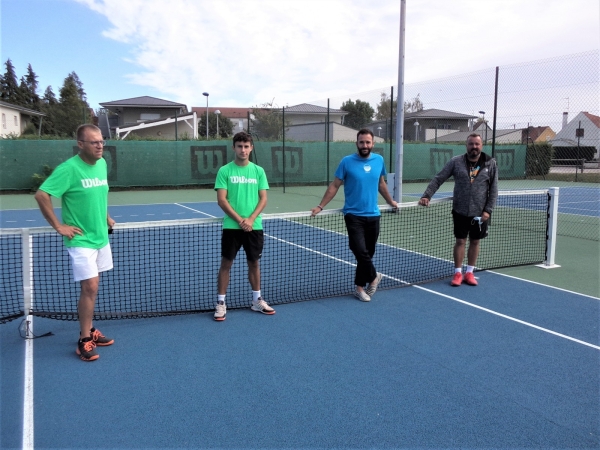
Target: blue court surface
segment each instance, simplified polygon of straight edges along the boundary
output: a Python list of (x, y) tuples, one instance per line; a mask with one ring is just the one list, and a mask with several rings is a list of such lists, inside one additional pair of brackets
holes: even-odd
[[(20, 337), (21, 319), (0, 325), (0, 448), (246, 448), (600, 448), (600, 299), (486, 271), (477, 273), (479, 286), (450, 287), (447, 279), (416, 286), (378, 291), (369, 304), (348, 295), (276, 306), (275, 316), (265, 316), (246, 309), (229, 310), (225, 322), (214, 322), (210, 313), (127, 320), (96, 321), (96, 326), (116, 341), (113, 346), (98, 348), (100, 359), (86, 364), (75, 355), (78, 323), (34, 317), (32, 325), (34, 335), (54, 334), (29, 341)], [(222, 216), (216, 203), (110, 207), (110, 213), (119, 223)], [(31, 211), (10, 217), (12, 225), (6, 225), (3, 211), (2, 227), (46, 226), (45, 221)], [(207, 277), (207, 285), (198, 287), (209, 302), (215, 298), (216, 267), (198, 267)], [(353, 284), (349, 269), (334, 282)], [(306, 290), (320, 290), (319, 282), (306, 283)], [(40, 225), (22, 225), (40, 218)]]
[[(223, 213), (216, 202), (202, 202), (198, 203), (183, 203), (161, 204), (131, 205), (123, 205), (109, 206), (109, 213), (114, 220), (118, 223), (141, 222), (151, 221), (192, 219), (218, 217), (222, 217)], [(38, 209), (25, 209), (23, 210), (4, 210), (0, 211), (0, 228), (13, 228), (46, 227), (48, 224)], [(55, 208), (56, 213), (60, 218), (60, 208)]]
[[(600, 217), (600, 189), (591, 187), (561, 187), (559, 190), (559, 204), (558, 213), (596, 217)], [(434, 199), (452, 197), (452, 191), (439, 191), (433, 197)], [(421, 196), (421, 192), (416, 194), (406, 194), (404, 195), (414, 197), (416, 202)]]
[[(123, 223), (168, 220), (176, 220), (217, 217), (222, 217), (223, 213), (216, 202), (200, 202), (196, 203), (149, 204), (141, 205), (118, 205), (109, 206), (109, 214), (118, 222)], [(576, 187), (560, 188), (559, 203), (559, 213), (596, 217), (600, 217), (600, 189), (596, 188)], [(0, 228), (11, 228), (44, 227), (48, 225), (38, 209), (22, 209), (18, 210), (0, 210)], [(452, 196), (452, 192), (443, 191), (435, 193), (434, 198), (444, 198)], [(416, 202), (421, 194), (405, 194), (414, 197)], [(60, 208), (56, 208), (57, 214), (60, 214)]]
[(21, 448), (24, 439), (40, 448), (534, 448), (600, 448), (600, 347), (599, 328), (600, 300), (488, 272), (480, 272), (478, 287), (449, 287), (447, 280), (412, 287), (378, 292), (369, 304), (347, 296), (278, 306), (276, 316), (265, 316), (246, 310), (229, 311), (226, 322), (213, 322), (211, 313), (146, 319), (96, 322), (97, 326), (117, 341), (111, 347), (99, 348), (100, 360), (85, 364), (74, 355), (77, 323), (34, 318), (34, 333), (38, 335), (51, 331), (54, 335), (25, 342), (18, 334), (19, 321), (0, 326), (2, 358), (1, 448)]

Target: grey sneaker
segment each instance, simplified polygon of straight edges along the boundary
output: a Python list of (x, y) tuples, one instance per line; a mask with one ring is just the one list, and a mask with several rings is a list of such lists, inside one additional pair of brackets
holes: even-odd
[(271, 315), (275, 314), (275, 310), (268, 305), (266, 301), (265, 301), (261, 298), (259, 298), (257, 302), (252, 302), (251, 310), (254, 311), (262, 313), (267, 315)]
[(362, 291), (358, 291), (356, 288), (353, 295), (363, 302), (368, 302), (372, 299), (371, 298), (364, 290)]
[(214, 316), (214, 320), (217, 321), (224, 321), (226, 318), (226, 307), (225, 303), (217, 303), (215, 310)]
[(383, 275), (384, 274), (378, 273), (377, 274), (375, 280), (371, 283), (369, 285), (366, 290), (367, 295), (372, 296), (374, 295), (382, 279)]

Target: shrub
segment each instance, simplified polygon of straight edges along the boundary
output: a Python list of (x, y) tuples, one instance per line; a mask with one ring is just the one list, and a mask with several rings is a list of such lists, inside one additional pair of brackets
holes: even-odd
[(31, 188), (33, 192), (37, 191), (44, 181), (50, 176), (54, 169), (47, 165), (44, 165), (42, 169), (42, 173), (41, 174), (35, 173), (33, 174), (32, 179), (32, 186)]
[(548, 175), (551, 165), (553, 149), (550, 143), (545, 142), (543, 143), (538, 143), (527, 146), (526, 155), (526, 170), (527, 176), (543, 176)]

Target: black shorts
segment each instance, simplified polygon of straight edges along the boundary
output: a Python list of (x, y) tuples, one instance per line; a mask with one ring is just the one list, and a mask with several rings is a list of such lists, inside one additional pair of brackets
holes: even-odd
[(473, 220), (473, 217), (469, 217), (458, 214), (454, 210), (452, 211), (454, 226), (454, 234), (457, 239), (466, 239), (468, 235), (470, 240), (479, 240), (488, 236), (488, 225), (489, 219), (481, 224)]
[(248, 261), (256, 261), (261, 259), (264, 242), (264, 237), (263, 230), (255, 230), (248, 232), (246, 232), (240, 229), (223, 229), (222, 233), (221, 252), (221, 256), (226, 259), (233, 261), (241, 247), (243, 247)]

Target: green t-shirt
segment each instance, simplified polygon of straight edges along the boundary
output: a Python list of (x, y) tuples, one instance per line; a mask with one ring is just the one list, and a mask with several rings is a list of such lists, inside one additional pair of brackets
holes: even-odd
[[(251, 216), (259, 202), (259, 190), (269, 190), (268, 183), (264, 169), (251, 162), (244, 166), (239, 166), (233, 161), (219, 168), (215, 184), (215, 190), (222, 189), (227, 190), (227, 200), (235, 211), (243, 218), (247, 218)], [(228, 229), (241, 229), (238, 223), (233, 219), (225, 215), (223, 222), (223, 228)], [(262, 230), (262, 219), (260, 214), (253, 223), (253, 230)]]
[(59, 165), (41, 186), (40, 189), (50, 195), (62, 199), (62, 224), (79, 227), (84, 235), (75, 235), (72, 239), (64, 238), (65, 247), (80, 247), (96, 249), (100, 249), (108, 244), (108, 232), (107, 215), (108, 197), (107, 168), (106, 161), (102, 158), (93, 165), (88, 165), (77, 155)]

